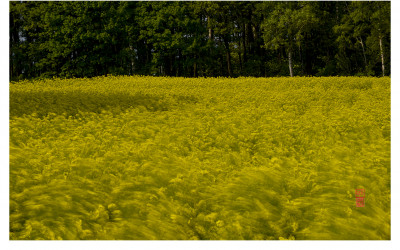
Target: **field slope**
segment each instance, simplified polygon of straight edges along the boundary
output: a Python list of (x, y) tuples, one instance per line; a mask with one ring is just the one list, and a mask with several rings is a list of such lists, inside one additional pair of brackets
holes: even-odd
[[(229, 240), (252, 239), (260, 240), (297, 239), (351, 239), (390, 240), (390, 78), (331, 77), (327, 78), (212, 78), (202, 79), (135, 77), (100, 77), (88, 79), (52, 80), (10, 83), (10, 239), (122, 239), (126, 240), (165, 239), (225, 239)], [(355, 188), (365, 188), (365, 207), (356, 207)]]

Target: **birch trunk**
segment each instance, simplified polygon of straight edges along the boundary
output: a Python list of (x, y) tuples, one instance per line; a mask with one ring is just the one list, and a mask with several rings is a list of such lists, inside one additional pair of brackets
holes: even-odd
[(361, 45), (364, 59), (365, 69), (367, 68), (367, 62), (365, 52), (363, 41), (361, 37), (359, 39), (357, 36), (357, 40)]
[(382, 43), (382, 37), (379, 37), (380, 51), (381, 55), (382, 71), (382, 75), (385, 76), (385, 72), (384, 59), (384, 55)]
[(214, 40), (212, 27), (211, 24), (211, 20), (209, 16), (207, 17), (208, 27), (208, 36), (209, 40), (213, 41)]
[(133, 75), (135, 70), (134, 57), (133, 47), (130, 43), (129, 47), (131, 54), (131, 75)]
[(293, 77), (293, 73), (292, 60), (292, 53), (293, 52), (289, 51), (288, 56), (289, 61), (289, 65), (290, 77)]

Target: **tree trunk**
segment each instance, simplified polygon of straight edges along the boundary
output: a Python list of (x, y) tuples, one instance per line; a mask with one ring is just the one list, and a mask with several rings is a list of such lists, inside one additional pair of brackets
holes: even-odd
[(298, 46), (298, 47), (300, 59), (301, 65), (301, 69), (304, 75), (304, 72), (307, 76), (308, 71), (307, 73), (305, 69), (304, 68), (304, 66), (303, 59), (301, 51), (301, 47), (300, 42)]
[(245, 64), (247, 61), (247, 50), (246, 45), (247, 47), (246, 42), (246, 36), (245, 29), (242, 33), (242, 38), (243, 54), (243, 63)]
[(250, 55), (254, 55), (254, 36), (252, 27), (251, 23), (248, 23), (246, 29), (247, 35), (247, 39), (246, 37), (248, 48), (248, 52)]
[(231, 65), (231, 57), (229, 45), (228, 39), (225, 36), (224, 41), (226, 49), (226, 54), (227, 66), (228, 74), (231, 78), (232, 74)]
[(135, 71), (135, 65), (134, 58), (135, 60), (134, 56), (135, 58), (133, 47), (130, 43), (129, 45), (130, 53), (131, 57), (130, 55), (131, 63), (131, 75), (133, 75)]
[(9, 53), (10, 64), (9, 66), (10, 76), (9, 80), (10, 82), (13, 78), (14, 64), (14, 59), (12, 53), (11, 45), (10, 44)]
[(356, 38), (357, 40), (361, 45), (364, 59), (365, 69), (367, 69), (367, 62), (365, 52), (363, 41), (361, 37), (360, 38), (358, 37)]
[(249, 30), (248, 25), (249, 27), (248, 23), (245, 23), (244, 28), (244, 46), (246, 50), (246, 56), (245, 60), (247, 60), (247, 52), (251, 51), (249, 49)]
[(178, 65), (176, 75), (177, 77), (181, 76), (179, 75), (182, 74), (183, 70), (181, 69), (181, 65), (180, 61), (182, 60), (182, 53), (180, 49), (178, 49)]
[(194, 60), (195, 60), (193, 66), (193, 75), (196, 79), (197, 75), (197, 68), (196, 57), (195, 55)]
[(293, 73), (292, 58), (292, 52), (289, 50), (288, 54), (289, 64), (290, 77), (293, 77)]
[(243, 69), (242, 63), (241, 48), (241, 40), (239, 36), (238, 43), (238, 51), (239, 61), (240, 71), (244, 70)]
[(382, 43), (382, 38), (380, 35), (379, 39), (380, 49), (381, 56), (382, 70), (382, 75), (385, 76), (385, 72), (384, 59), (384, 55)]
[(213, 41), (214, 40), (212, 27), (211, 26), (211, 21), (209, 16), (207, 17), (208, 27), (208, 34), (209, 40)]
[(169, 74), (167, 75), (172, 76), (174, 75), (174, 55), (172, 54), (170, 54), (169, 59)]
[(255, 46), (254, 50), (255, 48), (257, 54), (258, 51), (256, 50), (258, 49), (257, 44), (258, 39), (258, 35), (257, 31), (258, 31), (257, 27), (254, 25), (255, 26), (252, 26), (253, 36), (254, 48)]
[(231, 57), (229, 49), (228, 49), (226, 53), (227, 59), (227, 65), (228, 73), (230, 77), (232, 76), (231, 65)]
[(261, 45), (259, 41), (260, 35), (260, 28), (259, 26), (255, 24), (253, 28), (254, 43), (255, 51), (256, 54), (259, 55), (261, 54), (261, 50), (262, 44)]

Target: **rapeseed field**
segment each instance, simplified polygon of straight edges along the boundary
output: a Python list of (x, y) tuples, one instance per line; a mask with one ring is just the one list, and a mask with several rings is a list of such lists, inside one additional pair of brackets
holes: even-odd
[[(10, 240), (199, 240), (390, 240), (390, 78), (348, 77), (305, 78), (189, 78), (109, 76), (85, 79), (63, 79), (24, 81), (10, 84)], [(356, 188), (365, 190), (364, 206), (357, 206), (355, 192)]]

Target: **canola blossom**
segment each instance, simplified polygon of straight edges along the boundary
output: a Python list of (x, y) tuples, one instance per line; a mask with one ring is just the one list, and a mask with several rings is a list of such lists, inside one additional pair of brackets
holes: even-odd
[[(276, 240), (390, 240), (390, 78), (355, 77), (295, 78), (197, 78), (107, 76), (107, 77), (26, 81), (10, 83), (10, 240), (19, 240)], [(365, 207), (357, 207), (355, 200), (355, 189), (365, 189)]]

